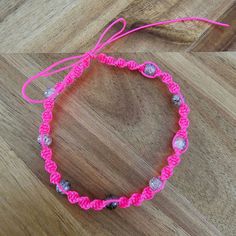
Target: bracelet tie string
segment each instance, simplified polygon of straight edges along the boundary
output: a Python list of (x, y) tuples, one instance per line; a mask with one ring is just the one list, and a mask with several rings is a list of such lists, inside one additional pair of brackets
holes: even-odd
[[(179, 18), (171, 20), (162, 21), (144, 25), (125, 32), (126, 26), (127, 24), (125, 18), (119, 18), (110, 24), (102, 33), (94, 47), (90, 50), (81, 55), (77, 55), (65, 58), (54, 63), (45, 69), (33, 76), (27, 79), (22, 88), (22, 95), (25, 100), (30, 103), (35, 104), (40, 104), (46, 101), (47, 99), (38, 100), (30, 98), (26, 93), (27, 87), (35, 80), (41, 77), (48, 77), (61, 72), (72, 68), (72, 69), (79, 65), (82, 61), (88, 58), (95, 58), (102, 49), (108, 45), (128, 35), (133, 33), (147, 28), (175, 23), (180, 22), (199, 21), (223, 27), (228, 27), (231, 25), (224, 23), (215, 21), (200, 17), (186, 17), (184, 18)], [(109, 32), (112, 28), (121, 23), (122, 25), (121, 29), (114, 33), (109, 37), (105, 41), (104, 39)], [(58, 69), (53, 69), (69, 61), (74, 61), (70, 65), (62, 67)]]

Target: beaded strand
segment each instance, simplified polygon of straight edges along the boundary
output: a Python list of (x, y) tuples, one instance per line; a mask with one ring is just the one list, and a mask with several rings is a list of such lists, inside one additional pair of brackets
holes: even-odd
[[(183, 99), (183, 96), (180, 91), (179, 85), (175, 82), (173, 80), (172, 76), (166, 72), (162, 72), (153, 62), (152, 64), (156, 67), (155, 73), (151, 76), (154, 78), (160, 77), (162, 82), (166, 84), (170, 92), (175, 96), (179, 96), (181, 100), (181, 104), (179, 107), (179, 116), (180, 114), (179, 124), (180, 128), (177, 132), (173, 139), (173, 147), (174, 153), (167, 157), (168, 163), (161, 171), (161, 175), (153, 179), (152, 183), (151, 183), (143, 189), (141, 193), (133, 193), (129, 198), (125, 197), (121, 197), (116, 199), (113, 198), (105, 200), (96, 199), (92, 200), (85, 196), (80, 196), (78, 192), (69, 190), (67, 191), (62, 187), (60, 183), (63, 179), (58, 171), (57, 164), (52, 159), (52, 149), (45, 143), (43, 139), (41, 141), (41, 156), (45, 162), (45, 169), (50, 175), (50, 182), (55, 185), (63, 194), (67, 195), (68, 201), (72, 204), (78, 204), (81, 208), (86, 210), (91, 208), (95, 210), (101, 210), (111, 203), (117, 202), (120, 208), (126, 208), (132, 205), (136, 206), (140, 206), (143, 201), (152, 199), (156, 193), (161, 191), (164, 187), (167, 180), (173, 175), (174, 169), (181, 161), (180, 155), (186, 151), (188, 144), (187, 129), (189, 125), (188, 114), (190, 110), (188, 106)], [(100, 54), (95, 58), (99, 61), (105, 64), (114, 66), (120, 68), (126, 68), (130, 70), (136, 70), (145, 76), (145, 68), (150, 65), (150, 62), (146, 62), (140, 65), (134, 61), (127, 61), (120, 58), (116, 59), (105, 54)], [(56, 84), (52, 90), (57, 96), (61, 93), (77, 79), (81, 76), (84, 70), (89, 66), (90, 60), (86, 59), (79, 67), (75, 67), (75, 71), (72, 70), (64, 79), (64, 80)], [(39, 129), (40, 138), (45, 136), (50, 137), (50, 123), (53, 117), (53, 110), (55, 101), (55, 97), (47, 99), (43, 104), (44, 108), (42, 115), (42, 122)], [(157, 179), (160, 181), (157, 189), (153, 189), (153, 182)], [(182, 140), (182, 146), (178, 146), (175, 142), (177, 138)], [(145, 77), (150, 77), (150, 74)]]
[[(99, 52), (106, 46), (117, 40), (130, 34), (146, 28), (179, 22), (192, 21), (200, 21), (224, 27), (228, 27), (229, 25), (204, 18), (198, 17), (187, 17), (177, 19), (164, 21), (146, 25), (124, 32), (126, 26), (126, 22), (123, 18), (119, 18), (108, 26), (101, 35), (93, 49), (81, 55), (69, 57), (56, 62), (44, 70), (29, 78), (24, 84), (22, 88), (22, 95), (24, 99), (30, 103), (37, 104), (43, 104), (44, 110), (41, 115), (42, 121), (39, 128), (39, 135), (37, 140), (41, 146), (41, 156), (44, 161), (45, 170), (49, 173), (50, 183), (56, 186), (56, 191), (61, 194), (66, 196), (68, 200), (71, 204), (75, 204), (79, 206), (84, 210), (93, 209), (97, 211), (101, 210), (105, 208), (111, 209), (115, 209), (116, 207), (125, 208), (132, 206), (140, 206), (144, 201), (152, 199), (156, 194), (164, 189), (167, 180), (173, 175), (175, 167), (179, 165), (181, 161), (181, 156), (188, 148), (189, 143), (188, 138), (188, 133), (189, 121), (188, 117), (190, 110), (181, 91), (179, 86), (168, 72), (163, 71), (153, 62), (149, 61), (139, 64), (133, 60), (126, 60), (122, 58), (117, 59)], [(179, 121), (178, 120), (179, 128), (172, 140), (172, 154), (167, 157), (167, 164), (162, 169), (159, 176), (155, 176), (149, 180), (149, 184), (140, 191), (132, 194), (128, 197), (124, 196), (119, 197), (110, 195), (103, 199), (97, 199), (91, 200), (89, 197), (80, 195), (77, 191), (72, 190), (69, 181), (63, 179), (54, 160), (52, 158), (53, 152), (50, 146), (52, 142), (51, 132), (51, 128), (50, 124), (53, 118), (53, 111), (56, 97), (62, 93), (66, 88), (74, 83), (76, 79), (79, 79), (85, 70), (90, 66), (91, 60), (96, 60), (101, 63), (119, 68), (127, 69), (140, 74), (149, 79), (155, 79), (159, 78), (167, 87), (172, 96), (172, 103), (178, 107)], [(65, 76), (63, 80), (55, 84), (55, 86), (46, 90), (44, 94), (46, 99), (40, 100), (36, 100), (31, 98), (26, 95), (26, 88), (35, 80), (41, 77), (47, 77), (69, 69), (69, 73)], [(122, 28), (111, 36), (104, 42), (102, 42), (105, 35), (109, 32), (112, 27), (118, 23), (122, 23)], [(70, 65), (57, 69), (54, 68), (71, 60), (78, 60)]]

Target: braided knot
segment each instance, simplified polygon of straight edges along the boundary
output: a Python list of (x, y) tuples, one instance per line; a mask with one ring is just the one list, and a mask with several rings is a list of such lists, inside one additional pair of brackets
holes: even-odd
[(180, 105), (179, 110), (179, 114), (183, 117), (187, 117), (190, 111), (190, 110), (187, 104), (184, 103)]
[(52, 155), (52, 151), (51, 148), (50, 148), (46, 146), (45, 145), (41, 151), (41, 157), (45, 160), (47, 159), (51, 159)]
[(179, 120), (179, 124), (182, 130), (183, 129), (187, 129), (189, 125), (189, 120), (185, 117), (181, 117)]
[(79, 194), (75, 191), (69, 191), (65, 194), (67, 194), (68, 201), (72, 204), (78, 203), (79, 198)]
[(55, 89), (56, 89), (58, 93), (60, 93), (64, 90), (66, 85), (62, 82), (58, 82), (57, 84), (56, 82)]
[(171, 166), (167, 166), (163, 168), (161, 172), (161, 178), (162, 180), (166, 180), (170, 178), (173, 174), (173, 168)]
[(132, 194), (129, 200), (129, 202), (135, 206), (140, 206), (142, 202), (141, 194), (137, 193), (133, 193), (135, 194)]
[(45, 110), (42, 114), (42, 120), (45, 122), (50, 122), (52, 119), (53, 118), (52, 113), (50, 110)]
[(178, 130), (176, 133), (175, 137), (183, 137), (185, 140), (187, 137), (187, 132), (188, 131), (184, 130), (180, 129), (182, 130)]
[(122, 68), (126, 67), (126, 61), (122, 58), (118, 58), (116, 62), (117, 67)]
[(180, 89), (179, 85), (177, 83), (173, 82), (172, 82), (168, 84), (169, 91), (173, 94), (178, 93), (179, 93)]
[(177, 155), (171, 155), (173, 156), (169, 156), (167, 160), (168, 160), (168, 164), (173, 167), (177, 166), (177, 164), (178, 166), (181, 161), (181, 158)]
[(97, 57), (98, 59), (101, 63), (105, 63), (106, 59), (107, 56), (103, 53), (100, 53)]
[(82, 75), (83, 71), (83, 66), (81, 65), (75, 65), (72, 71), (73, 71), (74, 77), (77, 78), (78, 78)]
[(122, 208), (126, 208), (130, 206), (129, 199), (126, 197), (121, 197), (119, 200), (119, 207)]
[(50, 131), (50, 127), (48, 123), (43, 123), (40, 125), (39, 132), (41, 134), (48, 134)]
[(101, 200), (95, 199), (97, 200), (93, 200), (90, 204), (90, 207), (94, 209), (95, 210), (102, 210), (105, 206), (105, 204), (103, 200)]
[(71, 85), (74, 81), (75, 80), (75, 76), (73, 70), (65, 77), (64, 81), (67, 86)]
[(171, 75), (170, 74), (166, 72), (162, 72), (160, 75), (161, 79), (162, 82), (166, 84), (170, 84), (173, 80)]
[(61, 174), (57, 172), (54, 172), (50, 174), (50, 182), (54, 184), (59, 184), (61, 179)]
[(150, 187), (145, 187), (142, 192), (143, 197), (142, 195), (143, 199), (148, 200), (152, 199), (154, 197), (154, 193)]
[(43, 105), (45, 110), (46, 109), (52, 110), (54, 106), (54, 100), (49, 98), (49, 99), (46, 100)]
[(80, 197), (78, 201), (79, 206), (83, 209), (88, 210), (90, 207), (90, 199), (87, 197)]
[(45, 169), (48, 173), (52, 173), (56, 171), (57, 170), (57, 166), (55, 162), (49, 159), (46, 159), (45, 162)]
[(139, 65), (137, 64), (138, 63), (133, 60), (129, 61), (127, 63), (127, 68), (130, 70), (134, 70), (138, 69)]
[(105, 62), (106, 64), (110, 65), (114, 65), (115, 63), (115, 59), (111, 56), (107, 56)]

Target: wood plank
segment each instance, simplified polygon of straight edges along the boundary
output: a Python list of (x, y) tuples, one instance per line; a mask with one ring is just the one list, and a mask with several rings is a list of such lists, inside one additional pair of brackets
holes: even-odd
[(1, 195), (0, 200), (1, 204), (0, 213), (0, 220), (1, 224), (0, 231), (0, 235), (51, 235), (55, 234), (60, 235), (70, 235), (74, 234), (84, 235), (88, 235), (86, 231), (65, 209), (59, 202), (42, 184), (38, 179), (20, 159), (16, 155), (14, 152), (1, 136), (0, 139), (0, 183), (0, 189)]
[[(107, 48), (106, 51), (117, 52), (127, 52), (150, 51), (171, 51), (198, 50), (212, 51), (219, 50), (232, 50), (235, 39), (235, 24), (234, 20), (235, 10), (235, 0), (218, 0), (210, 1), (210, 4), (202, 0), (189, 1), (185, 0), (171, 0), (167, 1), (163, 0), (115, 0), (96, 1), (88, 0), (69, 0), (59, 2), (55, 0), (48, 1), (24, 0), (15, 0), (11, 1), (3, 0), (0, 3), (0, 53), (13, 52), (64, 52), (85, 51), (92, 47), (99, 37), (104, 28), (118, 17), (124, 17), (128, 20), (127, 29), (130, 29), (136, 26), (153, 22), (187, 16), (195, 16), (206, 17), (215, 20), (220, 19), (231, 22), (233, 27), (227, 30), (207, 24), (199, 22), (177, 24), (149, 29), (115, 43), (111, 48)], [(212, 39), (217, 40), (217, 45), (212, 43)]]
[[(76, 235), (78, 231), (83, 235), (199, 235), (235, 235), (235, 193), (234, 189), (236, 177), (235, 146), (236, 117), (235, 112), (235, 79), (236, 57), (234, 52), (222, 53), (162, 53), (116, 54), (125, 58), (135, 58), (140, 62), (147, 60), (155, 60), (162, 69), (170, 71), (179, 83), (191, 107), (190, 149), (184, 156), (181, 164), (163, 192), (150, 202), (146, 202), (140, 208), (118, 209), (114, 211), (88, 212), (81, 211), (78, 207), (69, 205), (63, 197), (56, 193), (54, 188), (50, 185), (39, 156), (39, 147), (37, 143), (37, 129), (40, 119), (41, 106), (27, 104), (21, 97), (20, 88), (27, 77), (65, 55), (49, 54), (3, 54), (0, 60), (0, 140), (2, 150), (0, 162), (1, 174), (4, 178), (0, 178), (2, 208), (0, 212), (0, 219), (4, 218), (4, 213), (7, 209), (7, 216), (0, 224), (4, 235), (23, 234), (23, 229), (30, 234), (37, 231), (41, 234)], [(113, 68), (94, 62), (89, 70), (57, 100), (54, 116), (53, 129), (53, 141), (54, 158), (63, 174), (81, 194), (86, 194), (93, 198), (104, 198), (106, 194), (127, 195), (134, 191), (139, 191), (153, 175), (159, 172), (161, 166), (165, 163), (164, 158), (171, 152), (170, 145), (172, 136), (177, 127), (176, 108), (170, 105), (170, 95), (160, 81), (147, 80), (137, 73)], [(62, 78), (62, 74), (46, 80), (37, 80), (29, 90), (29, 94), (40, 97), (47, 85), (51, 85)], [(33, 218), (27, 214), (31, 209)], [(18, 220), (21, 216), (25, 223)], [(26, 208), (28, 203), (31, 208)], [(30, 193), (26, 192), (30, 188)]]

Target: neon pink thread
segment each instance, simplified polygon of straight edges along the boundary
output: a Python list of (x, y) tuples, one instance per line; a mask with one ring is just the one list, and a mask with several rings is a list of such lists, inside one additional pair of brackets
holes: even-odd
[[(116, 199), (101, 200), (99, 199), (91, 200), (86, 196), (80, 196), (78, 192), (74, 191), (65, 191), (60, 184), (61, 179), (61, 175), (57, 170), (57, 165), (52, 159), (52, 149), (44, 144), (42, 137), (41, 140), (41, 148), (42, 146), (41, 156), (45, 162), (45, 169), (50, 175), (50, 182), (58, 187), (62, 193), (66, 194), (67, 198), (70, 203), (79, 205), (82, 209), (87, 210), (89, 209), (100, 210), (104, 209), (109, 203), (118, 202), (118, 206), (121, 208), (126, 208), (132, 205), (139, 206), (146, 200), (150, 200), (165, 187), (166, 181), (174, 174), (174, 168), (180, 164), (181, 160), (180, 156), (188, 149), (188, 136), (187, 129), (189, 126), (188, 116), (190, 109), (181, 93), (179, 85), (175, 82), (170, 74), (161, 70), (154, 62), (147, 61), (142, 64), (139, 64), (133, 60), (127, 61), (122, 58), (115, 58), (99, 52), (106, 46), (117, 40), (130, 34), (146, 28), (179, 22), (192, 21), (201, 21), (220, 26), (227, 27), (230, 25), (204, 18), (196, 17), (186, 17), (177, 19), (164, 21), (146, 25), (124, 32), (126, 26), (126, 22), (123, 18), (119, 18), (107, 27), (101, 35), (93, 49), (82, 55), (69, 57), (56, 62), (44, 70), (29, 78), (24, 84), (22, 88), (22, 95), (24, 99), (30, 103), (42, 103), (44, 108), (42, 115), (42, 122), (39, 128), (39, 134), (42, 136), (50, 134), (50, 123), (53, 118), (53, 110), (56, 96), (60, 94), (78, 78), (82, 75), (84, 70), (90, 66), (91, 59), (95, 59), (104, 64), (120, 68), (126, 68), (132, 71), (136, 71), (148, 78), (160, 78), (163, 83), (166, 84), (171, 94), (178, 94), (181, 99), (181, 104), (178, 110), (180, 117), (178, 124), (180, 128), (176, 133), (172, 141), (173, 153), (167, 157), (167, 165), (161, 170), (161, 174), (159, 177), (162, 181), (161, 187), (154, 191), (148, 186), (143, 189), (140, 193), (134, 193), (129, 197), (122, 196)], [(47, 77), (69, 69), (71, 69), (64, 79), (55, 85), (55, 93), (48, 98), (41, 100), (35, 100), (28, 97), (25, 92), (27, 87), (36, 79), (40, 77)], [(114, 25), (119, 23), (122, 23), (122, 28), (104, 42), (102, 42), (105, 36)], [(174, 143), (177, 138), (183, 138), (186, 142), (186, 146), (182, 150), (175, 148)], [(156, 67), (156, 71), (154, 75), (147, 75), (144, 71), (144, 69), (147, 64), (152, 64)], [(53, 70), (56, 67), (64, 63), (73, 60), (78, 60), (70, 65)]]

